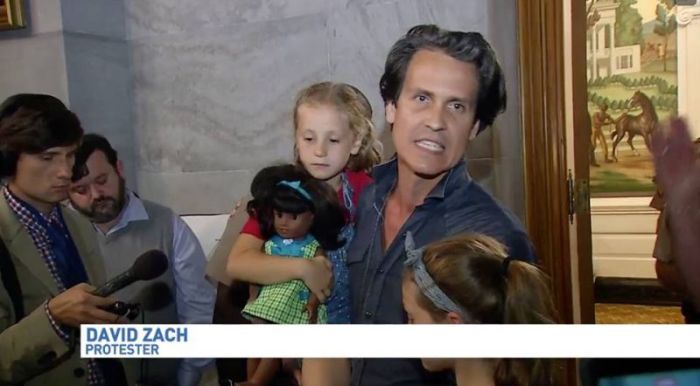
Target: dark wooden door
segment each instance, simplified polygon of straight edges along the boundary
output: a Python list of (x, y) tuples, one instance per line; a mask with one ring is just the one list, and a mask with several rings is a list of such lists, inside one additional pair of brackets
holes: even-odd
[[(519, 28), (522, 93), (527, 226), (544, 270), (551, 275), (556, 304), (563, 323), (594, 323), (590, 206), (588, 196), (590, 127), (586, 110), (585, 29), (585, 0), (519, 0)], [(577, 378), (575, 360), (566, 362), (567, 384), (575, 386)], [(570, 128), (566, 125), (567, 97), (573, 105)], [(566, 95), (566, 72), (570, 73), (572, 94)], [(570, 53), (565, 50), (565, 36), (571, 36)], [(567, 154), (567, 139), (573, 142), (573, 154)], [(565, 20), (570, 25), (571, 33), (565, 35)], [(571, 55), (571, 64), (566, 68), (565, 55)], [(570, 1), (570, 12), (566, 12), (565, 1)]]

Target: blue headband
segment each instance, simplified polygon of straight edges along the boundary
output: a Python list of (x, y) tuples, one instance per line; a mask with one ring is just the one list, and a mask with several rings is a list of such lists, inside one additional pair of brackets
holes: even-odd
[(308, 200), (312, 202), (313, 202), (313, 200), (311, 196), (301, 185), (300, 181), (296, 180), (292, 181), (283, 180), (281, 181), (276, 184), (286, 186), (296, 191)]
[(446, 312), (454, 312), (460, 315), (463, 319), (465, 323), (472, 323), (475, 319), (465, 310), (449, 298), (438, 286), (428, 272), (423, 260), (424, 248), (415, 248), (415, 244), (411, 232), (407, 232), (405, 239), (405, 245), (406, 259), (403, 266), (413, 269), (414, 273), (414, 281), (422, 293), (438, 308)]

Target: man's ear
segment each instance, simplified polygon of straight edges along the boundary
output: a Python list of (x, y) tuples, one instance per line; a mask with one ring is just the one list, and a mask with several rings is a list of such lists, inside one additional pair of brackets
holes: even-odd
[(391, 125), (393, 125), (395, 120), (396, 108), (395, 102), (391, 101), (390, 101), (385, 104), (385, 118), (387, 122)]
[(123, 179), (125, 179), (125, 175), (123, 163), (121, 160), (117, 160), (116, 166), (116, 170), (119, 177)]

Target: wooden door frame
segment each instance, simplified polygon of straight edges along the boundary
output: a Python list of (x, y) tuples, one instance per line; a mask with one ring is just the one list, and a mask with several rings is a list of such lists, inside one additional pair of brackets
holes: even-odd
[[(551, 275), (555, 299), (562, 322), (573, 323), (576, 319), (574, 313), (574, 301), (580, 305), (580, 321), (584, 323), (594, 323), (590, 217), (589, 205), (585, 205), (575, 217), (577, 228), (577, 260), (572, 259), (569, 216), (569, 187), (567, 183), (568, 171), (573, 170), (577, 179), (588, 181), (588, 154), (575, 154), (575, 165), (567, 165), (567, 145), (565, 76), (564, 21), (564, 5), (562, 0), (518, 0), (522, 115), (525, 179), (526, 222), (529, 233), (537, 252), (543, 269)], [(581, 0), (563, 0), (571, 2), (571, 32), (573, 56), (571, 72), (573, 85), (573, 123), (577, 130), (570, 130), (569, 135), (576, 135), (575, 141), (586, 140), (590, 135), (590, 129), (586, 127), (586, 105), (585, 22), (585, 2)], [(577, 266), (578, 298), (572, 298), (572, 265), (576, 261)]]
[[(551, 276), (555, 303), (562, 322), (571, 324), (576, 320), (585, 323), (594, 323), (590, 207), (587, 196), (583, 197), (586, 202), (574, 217), (576, 225), (576, 246), (571, 245), (569, 212), (570, 208), (568, 176), (571, 169), (576, 180), (589, 181), (588, 153), (574, 147), (574, 165), (567, 165), (567, 132), (575, 143), (589, 143), (590, 129), (587, 125), (585, 27), (585, 2), (581, 0), (518, 0), (518, 24), (525, 182), (526, 224), (543, 269)], [(572, 79), (573, 124), (576, 130), (566, 130), (566, 82), (565, 55), (572, 55), (570, 72)], [(567, 385), (577, 385), (579, 378), (575, 360), (564, 361), (562, 380)], [(571, 17), (571, 53), (565, 52), (565, 17)], [(576, 300), (573, 296), (572, 271), (577, 273), (578, 290)], [(565, 15), (564, 1), (571, 1), (570, 15)], [(572, 258), (572, 249), (576, 249), (577, 259)], [(574, 304), (578, 304), (578, 318), (576, 317)]]

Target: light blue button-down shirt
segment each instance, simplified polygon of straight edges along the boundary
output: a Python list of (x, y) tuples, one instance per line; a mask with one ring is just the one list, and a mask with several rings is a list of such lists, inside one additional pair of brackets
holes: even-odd
[[(176, 290), (175, 300), (179, 322), (185, 324), (208, 324), (212, 323), (216, 294), (215, 288), (205, 277), (207, 261), (201, 245), (191, 229), (178, 215), (174, 213), (173, 220), (173, 251), (170, 263), (173, 268)], [(149, 216), (141, 200), (132, 192), (128, 192), (127, 197), (128, 202), (120, 215), (118, 222), (104, 235), (107, 236), (129, 226), (130, 222), (148, 220)], [(189, 358), (181, 360), (178, 372), (178, 382), (180, 386), (194, 386), (198, 384), (202, 374), (202, 369), (210, 364), (214, 360), (209, 358)]]

